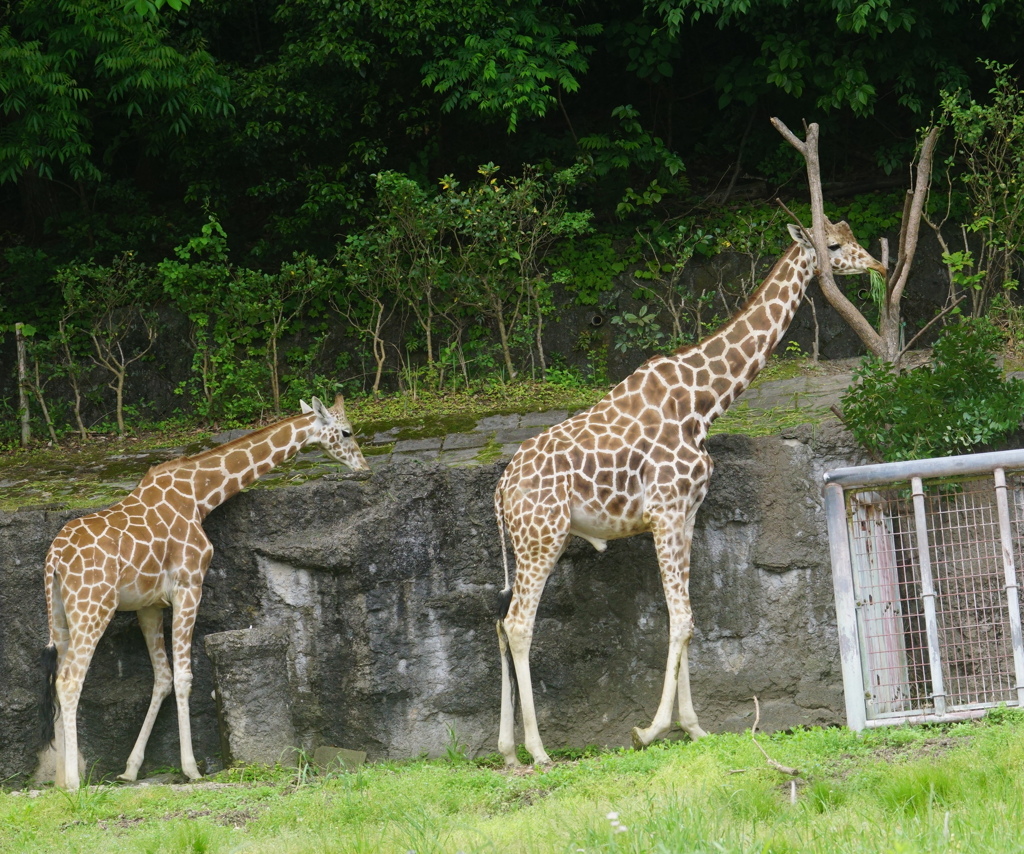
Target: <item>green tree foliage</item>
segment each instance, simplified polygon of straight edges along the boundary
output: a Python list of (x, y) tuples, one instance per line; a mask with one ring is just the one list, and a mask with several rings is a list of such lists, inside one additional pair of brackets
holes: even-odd
[[(220, 210), (232, 204), (240, 191), (266, 210), (267, 226), (258, 250), (266, 257), (283, 239), (326, 254), (340, 221), (346, 228), (361, 225), (373, 200), (375, 172), (398, 170), (429, 182), (448, 169), (435, 167), (445, 145), (463, 136), (465, 125), (501, 123), (511, 130), (552, 111), (562, 93), (577, 91), (587, 67), (585, 37), (600, 28), (576, 23), (573, 14), (536, 0), (428, 0), (400, 5), (384, 0), (291, 0), (254, 7), (236, 0), (197, 12), (200, 27), (213, 44), (223, 44), (239, 113), (227, 135), (205, 141), (204, 151), (190, 162), (189, 180), (193, 198), (210, 197)], [(228, 30), (239, 37), (230, 47), (223, 41)], [(328, 238), (314, 244), (311, 235)]]
[[(211, 396), (201, 378), (232, 388), (209, 349), (246, 362), (237, 394), (272, 411), (312, 369), (313, 349), (297, 360), (287, 349), (321, 297), (288, 290), (287, 266), (317, 294), (326, 294), (371, 343), (374, 375), (400, 357), (407, 371), (473, 373), (473, 366), (500, 366), (505, 375), (546, 364), (541, 331), (552, 310), (550, 284), (555, 274), (591, 302), (607, 292), (605, 271), (621, 265), (586, 254), (580, 272), (558, 273), (547, 246), (514, 245), (513, 235), (546, 231), (544, 209), (516, 208), (533, 179), (523, 164), (541, 164), (540, 176), (583, 166), (561, 197), (566, 210), (593, 209), (596, 221), (625, 235), (697, 210), (704, 225), (722, 200), (735, 204), (737, 183), (803, 193), (790, 179), (801, 170), (764, 119), (771, 114), (819, 120), (830, 152), (823, 180), (870, 179), (909, 163), (921, 120), (939, 104), (940, 89), (976, 91), (987, 73), (977, 57), (1004, 65), (1017, 59), (1024, 10), (1010, 0), (658, 0), (551, 4), (535, 0), (52, 0), (16, 0), (0, 11), (0, 323), (29, 322), (44, 331), (56, 327), (66, 307), (52, 271), (58, 268), (100, 262), (132, 249), (149, 265), (171, 256), (166, 294), (196, 322), (197, 335), (220, 335), (197, 343), (196, 401), (209, 418), (233, 391)], [(205, 203), (217, 212), (232, 251), (220, 258), (195, 244), (195, 210)], [(705, 325), (705, 309), (694, 294), (679, 293), (696, 330)], [(389, 284), (377, 274), (391, 251), (405, 278)], [(229, 323), (213, 293), (231, 292), (241, 314)], [(489, 161), (504, 166), (495, 184), (479, 181), (475, 165)], [(344, 275), (316, 260), (332, 257), (341, 241)], [(655, 321), (677, 339), (677, 323), (663, 309)], [(272, 332), (258, 341), (242, 331), (251, 321)], [(396, 176), (390, 211), (380, 176)], [(441, 258), (447, 267), (427, 288), (427, 271)], [(397, 215), (400, 208), (417, 214), (422, 234)], [(444, 176), (448, 186), (438, 194), (422, 192)], [(192, 247), (189, 258), (173, 255), (175, 246)], [(414, 240), (433, 239), (429, 253)]]
[(987, 319), (964, 319), (946, 328), (935, 345), (933, 364), (912, 370), (894, 373), (887, 362), (867, 358), (856, 373), (855, 382), (842, 398), (843, 417), (856, 439), (871, 452), (887, 462), (968, 453), (993, 445), (1019, 429), (1024, 418), (1024, 381), (1015, 378), (1005, 379), (993, 356), (1002, 342), (999, 332)]
[(363, 314), (351, 303), (342, 310), (373, 346), (376, 392), (386, 356), (380, 335), (389, 305), (414, 318), (425, 359), (425, 376), (431, 386), (443, 383), (446, 360), (450, 357), (468, 383), (467, 345), (481, 348), (484, 355), (494, 344), (480, 337), (480, 320), (486, 320), (497, 337), (497, 350), (506, 375), (514, 378), (519, 371), (515, 350), (525, 351), (542, 375), (545, 365), (543, 342), (544, 317), (551, 312), (551, 275), (544, 261), (556, 239), (588, 233), (591, 214), (570, 209), (568, 194), (582, 170), (577, 168), (546, 176), (529, 167), (521, 177), (498, 178), (498, 167), (488, 164), (479, 168), (480, 180), (464, 188), (453, 176), (442, 178), (440, 192), (430, 195), (408, 176), (386, 172), (376, 176), (380, 211), (374, 225), (350, 236), (341, 254), (351, 292), (365, 305)]
[[(115, 415), (118, 434), (125, 434), (125, 389), (129, 368), (149, 353), (158, 334), (158, 321), (152, 306), (156, 293), (151, 270), (138, 263), (132, 252), (126, 252), (108, 265), (89, 263), (70, 265), (58, 271), (56, 277), (61, 286), (66, 309), (57, 334), (51, 340), (56, 350), (70, 358), (76, 347), (75, 337), (86, 337), (92, 344), (91, 360), (108, 376), (108, 385), (115, 395)], [(78, 399), (81, 367), (64, 364), (57, 372), (69, 375)], [(84, 432), (78, 405), (76, 415), (80, 431)]]
[[(883, 98), (894, 98), (900, 106), (919, 115), (934, 103), (936, 88), (958, 88), (966, 82), (966, 68), (980, 46), (972, 35), (988, 30), (996, 21), (1020, 20), (1021, 8), (1011, 0), (836, 0), (796, 3), (785, 0), (647, 0), (646, 6), (663, 20), (670, 35), (680, 35), (687, 29), (704, 21), (754, 42), (754, 51), (736, 52), (714, 70), (721, 107), (738, 100), (749, 104), (772, 88), (798, 98), (809, 93), (818, 109), (828, 111), (849, 107), (857, 115), (871, 115)], [(947, 50), (935, 49), (941, 43)]]
[(0, 148), (0, 183), (40, 179), (72, 185), (81, 207), (88, 209), (91, 188), (108, 173), (112, 162), (135, 144), (151, 155), (173, 149), (202, 116), (229, 114), (231, 108), (227, 83), (209, 52), (193, 46), (172, 44), (158, 19), (137, 12), (135, 6), (91, 0), (20, 0), (8, 8), (0, 35), (0, 80), (4, 125)]
[(176, 258), (163, 260), (158, 266), (165, 295), (191, 320), (194, 354), (191, 379), (178, 390), (189, 396), (198, 414), (207, 421), (238, 422), (281, 412), (281, 340), (297, 331), (313, 303), (318, 302), (335, 275), (315, 260), (302, 255), (282, 264), (279, 272), (273, 274), (230, 264), (226, 233), (216, 217), (210, 216), (198, 234), (175, 250)]
[(588, 57), (595, 50), (591, 45), (580, 44), (580, 40), (597, 36), (603, 28), (599, 23), (577, 25), (575, 15), (550, 3), (535, 0), (516, 4), (494, 4), (496, 15), (485, 23), (483, 29), (467, 33), (451, 52), (436, 56), (425, 63), (423, 82), (446, 96), (440, 108), (445, 112), (468, 107), (503, 119), (510, 133), (517, 131), (521, 117), (542, 118), (561, 101), (563, 94), (574, 94), (580, 90), (580, 76), (588, 71)]
[[(517, 173), (525, 161), (563, 168), (578, 159), (593, 167), (588, 205), (620, 206), (620, 217), (670, 205), (694, 183), (688, 164), (703, 165), (697, 189), (730, 166), (785, 179), (794, 166), (761, 116), (830, 114), (828, 131), (845, 140), (838, 172), (875, 159), (889, 169), (908, 160), (920, 116), (937, 103), (939, 89), (966, 86), (978, 76), (976, 56), (1007, 62), (1018, 54), (1013, 35), (1022, 23), (1020, 4), (971, 0), (853, 3), (768, 0), (651, 0), (642, 4), (552, 4), (534, 0), (341, 0), (220, 0), (216, 3), (157, 2), (153, 0), (20, 0), (4, 14), (0, 35), (5, 125), (0, 144), (0, 174), (19, 183), (17, 198), (37, 240), (46, 224), (74, 239), (60, 251), (104, 254), (149, 244), (162, 253), (183, 240), (182, 205), (210, 200), (232, 233), (259, 261), (273, 266), (302, 249), (327, 257), (341, 231), (364, 226), (374, 199), (373, 173), (399, 171), (427, 184), (448, 173), (466, 179), (475, 164), (490, 159)], [(93, 222), (84, 230), (80, 214), (90, 207), (109, 218), (108, 233)], [(117, 240), (125, 230), (148, 233), (140, 240)], [(74, 209), (78, 218), (51, 219)]]
[(995, 77), (986, 101), (979, 101), (962, 91), (942, 93), (942, 119), (952, 129), (956, 151), (947, 164), (968, 198), (969, 218), (962, 223), (967, 233), (980, 236), (980, 247), (976, 253), (966, 242), (962, 249), (946, 252), (945, 259), (955, 287), (968, 290), (976, 314), (983, 313), (993, 297), (1005, 291), (1016, 290), (1021, 277), (1021, 250), (1024, 245), (1024, 94), (1010, 66), (989, 62), (984, 65)]

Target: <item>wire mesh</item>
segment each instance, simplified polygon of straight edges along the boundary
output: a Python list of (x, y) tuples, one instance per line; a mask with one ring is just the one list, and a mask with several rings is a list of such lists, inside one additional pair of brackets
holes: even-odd
[[(953, 714), (1003, 703), (1016, 704), (1018, 697), (1006, 575), (994, 479), (990, 476), (918, 481), (925, 525), (920, 527), (913, 496), (914, 480), (846, 491), (846, 510), (866, 721), (879, 722), (923, 716)], [(1015, 473), (1006, 478), (1014, 561), (1019, 573), (1024, 545), (1024, 474)]]

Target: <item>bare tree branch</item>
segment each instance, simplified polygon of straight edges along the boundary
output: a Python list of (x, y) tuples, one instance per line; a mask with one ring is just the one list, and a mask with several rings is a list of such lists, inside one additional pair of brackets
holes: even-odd
[[(812, 228), (810, 232), (819, 259), (829, 257), (825, 236), (823, 202), (817, 146), (818, 142), (818, 124), (812, 123), (806, 127), (806, 141), (801, 142), (779, 118), (772, 117), (771, 122), (779, 132), (805, 159), (808, 176), (812, 216)], [(830, 266), (826, 264), (819, 264), (818, 277), (819, 285), (826, 299), (855, 332), (871, 353), (884, 358), (883, 340), (858, 309), (842, 292), (836, 284)]]
[(785, 766), (772, 759), (756, 739), (755, 736), (757, 727), (759, 722), (760, 714), (758, 699), (755, 695), (752, 699), (755, 705), (755, 720), (751, 730), (751, 737), (754, 743), (762, 754), (769, 765), (782, 773), (792, 776), (800, 776), (801, 772), (799, 769)]
[(888, 358), (898, 361), (898, 342), (901, 299), (909, 278), (910, 270), (920, 235), (920, 226), (929, 190), (935, 148), (939, 134), (939, 127), (932, 127), (922, 143), (912, 193), (908, 191), (901, 228), (899, 249), (895, 268), (889, 278), (887, 291), (888, 295), (881, 332), (889, 348)]

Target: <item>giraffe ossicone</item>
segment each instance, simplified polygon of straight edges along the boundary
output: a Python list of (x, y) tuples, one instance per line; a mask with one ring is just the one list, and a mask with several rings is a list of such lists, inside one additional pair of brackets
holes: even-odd
[[(136, 780), (159, 708), (173, 687), (176, 698), (182, 772), (191, 780), (201, 776), (192, 750), (189, 708), (191, 685), (191, 643), (204, 578), (214, 551), (201, 525), (210, 511), (306, 446), (319, 445), (328, 456), (356, 471), (369, 470), (345, 412), (340, 394), (330, 408), (314, 397), (309, 405), (302, 403), (302, 412), (207, 451), (153, 466), (131, 493), (111, 507), (71, 520), (61, 529), (47, 553), (44, 578), (50, 638), (43, 657), (46, 674), (44, 697), (44, 740), (55, 752), (55, 784), (72, 790), (80, 785), (81, 769), (77, 732), (77, 710), (84, 680), (100, 637), (116, 611), (136, 611), (153, 667), (154, 685), (149, 708), (121, 780)], [(164, 646), (163, 609), (172, 608), (171, 665)]]
[[(651, 725), (631, 731), (634, 747), (645, 747), (669, 731), (677, 704), (680, 725), (694, 740), (704, 735), (693, 706), (689, 684), (688, 649), (694, 628), (689, 596), (690, 550), (696, 513), (706, 494), (714, 463), (703, 445), (710, 425), (753, 380), (785, 333), (812, 279), (819, 271), (813, 241), (802, 227), (789, 225), (793, 241), (747, 304), (722, 328), (699, 343), (647, 361), (595, 405), (523, 443), (499, 480), (494, 499), (505, 572), (503, 611), (497, 623), (502, 671), (499, 749), (508, 765), (516, 764), (513, 668), (519, 688), (525, 745), (536, 764), (550, 763), (539, 733), (531, 683), (529, 656), (537, 609), (546, 581), (573, 534), (603, 550), (608, 540), (652, 532), (669, 613), (669, 644), (663, 691)], [(847, 222), (825, 223), (831, 271), (842, 276), (886, 269), (857, 243)], [(505, 532), (516, 556), (514, 581), (510, 583)]]

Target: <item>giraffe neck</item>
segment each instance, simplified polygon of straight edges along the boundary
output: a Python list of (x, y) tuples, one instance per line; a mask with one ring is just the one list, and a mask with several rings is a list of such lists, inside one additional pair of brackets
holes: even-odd
[(308, 443), (312, 434), (315, 415), (304, 414), (289, 418), (197, 455), (169, 464), (176, 476), (186, 475), (192, 483), (194, 500), (201, 517), (205, 518), (208, 513), (281, 463), (293, 456)]
[(695, 371), (694, 410), (708, 424), (724, 412), (761, 370), (788, 328), (814, 274), (810, 256), (795, 241), (775, 265), (767, 277), (742, 310), (723, 328), (694, 346), (677, 351), (676, 357)]

